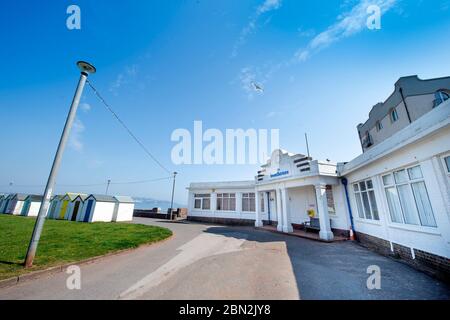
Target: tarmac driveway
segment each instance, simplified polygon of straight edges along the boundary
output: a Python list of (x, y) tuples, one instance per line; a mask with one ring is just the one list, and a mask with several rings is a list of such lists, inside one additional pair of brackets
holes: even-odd
[[(389, 299), (450, 299), (450, 289), (447, 285), (392, 259), (380, 256), (350, 242), (343, 242), (328, 244), (242, 227), (228, 227), (191, 223), (174, 223), (151, 219), (136, 219), (135, 223), (149, 224), (167, 227), (174, 231), (175, 237), (168, 241), (128, 253), (106, 258), (91, 264), (81, 266), (82, 276), (82, 290), (68, 290), (66, 284), (69, 275), (62, 273), (48, 276), (13, 287), (0, 290), (0, 299)], [(367, 268), (373, 264), (381, 268), (381, 290), (369, 290), (366, 284), (368, 277)]]

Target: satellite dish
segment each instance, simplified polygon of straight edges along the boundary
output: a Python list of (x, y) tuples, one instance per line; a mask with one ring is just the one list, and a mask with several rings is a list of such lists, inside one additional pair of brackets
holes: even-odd
[(87, 62), (83, 61), (79, 61), (78, 63), (77, 61), (77, 65), (80, 70), (80, 71), (85, 72), (89, 74), (93, 74), (96, 73), (96, 68), (94, 66)]

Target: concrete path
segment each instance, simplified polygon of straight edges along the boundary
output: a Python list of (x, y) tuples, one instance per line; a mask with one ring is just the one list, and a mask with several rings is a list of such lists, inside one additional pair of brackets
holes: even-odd
[[(136, 223), (150, 224), (168, 227), (174, 231), (175, 237), (168, 241), (121, 255), (106, 258), (94, 263), (81, 267), (82, 290), (68, 290), (66, 284), (69, 275), (62, 273), (42, 278), (10, 288), (0, 289), (0, 299), (301, 299), (450, 299), (450, 288), (443, 284), (407, 266), (368, 251), (350, 242), (326, 244), (248, 228), (237, 228), (185, 223), (172, 223), (149, 219), (136, 219)], [(369, 275), (365, 272), (370, 265), (380, 266), (382, 275), (382, 289), (370, 291), (365, 284)]]

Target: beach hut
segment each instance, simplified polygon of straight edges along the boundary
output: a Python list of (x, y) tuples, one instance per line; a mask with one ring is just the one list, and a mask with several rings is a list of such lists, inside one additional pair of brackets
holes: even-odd
[(134, 200), (130, 197), (124, 196), (115, 196), (116, 202), (113, 216), (112, 221), (115, 222), (128, 222), (133, 220), (133, 217), (135, 204)]
[(47, 216), (48, 219), (56, 219), (59, 214), (61, 199), (65, 196), (60, 195), (56, 195), (52, 197), (50, 201), (50, 204)]
[(4, 197), (1, 204), (0, 205), (0, 213), (5, 213), (6, 215), (9, 204), (10, 201), (13, 196), (12, 194), (4, 196)]
[(77, 221), (77, 219), (79, 215), (82, 211), (84, 204), (85, 200), (89, 196), (84, 194), (80, 194), (71, 202), (67, 215), (67, 220), (73, 221)]
[(4, 208), (6, 204), (7, 200), (9, 196), (8, 194), (5, 194), (0, 197), (0, 213), (4, 213), (5, 212), (5, 208)]
[(72, 202), (79, 194), (73, 193), (67, 193), (61, 198), (59, 207), (57, 212), (56, 214), (55, 212), (54, 219), (62, 220), (67, 219), (68, 212), (70, 211), (70, 206)]
[(26, 198), (21, 213), (22, 216), (37, 217), (39, 212), (40, 207), (43, 200), (43, 196), (37, 195), (31, 195)]
[(86, 222), (111, 222), (114, 214), (115, 206), (117, 201), (114, 197), (105, 195), (91, 195), (86, 198), (81, 214), (77, 216), (77, 221)]
[(19, 215), (23, 212), (22, 211), (25, 201), (28, 196), (29, 195), (21, 194), (13, 194), (8, 203), (7, 208), (5, 213), (15, 215)]

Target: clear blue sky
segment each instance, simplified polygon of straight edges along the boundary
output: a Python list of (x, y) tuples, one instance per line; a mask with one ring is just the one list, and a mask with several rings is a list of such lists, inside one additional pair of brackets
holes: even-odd
[[(202, 120), (205, 127), (223, 130), (230, 128), (280, 129), (282, 147), (293, 152), (305, 152), (304, 132), (309, 132), (312, 153), (315, 158), (349, 161), (361, 152), (355, 126), (365, 121), (372, 106), (388, 97), (397, 78), (417, 73), (421, 78), (448, 76), (450, 68), (448, 35), (450, 30), (450, 1), (388, 0), (307, 1), (291, 0), (252, 0), (244, 1), (214, 0), (90, 1), (84, 0), (2, 1), (0, 13), (2, 77), (0, 81), (0, 117), (1, 125), (0, 190), (9, 191), (8, 183), (13, 180), (15, 192), (40, 193), (43, 188), (71, 100), (78, 76), (74, 63), (81, 59), (93, 62), (99, 70), (91, 79), (105, 97), (160, 161), (172, 170), (180, 171), (176, 195), (177, 202), (186, 203), (186, 188), (191, 181), (211, 181), (253, 179), (257, 166), (173, 166), (169, 155), (174, 144), (170, 139), (172, 131), (178, 128), (192, 129), (194, 120)], [(167, 174), (154, 164), (105, 110), (87, 87), (78, 118), (58, 179), (59, 185), (81, 185), (102, 183), (108, 179), (123, 182), (163, 177)], [(170, 181), (140, 185), (114, 185), (111, 193), (170, 200)], [(381, 30), (367, 30), (361, 8), (373, 3), (380, 5), (383, 11)], [(80, 5), (82, 29), (69, 31), (66, 27), (66, 8), (72, 4)], [(104, 192), (104, 186), (76, 187), (59, 187), (57, 191)], [(254, 80), (266, 88), (263, 94), (251, 90), (248, 83)]]

